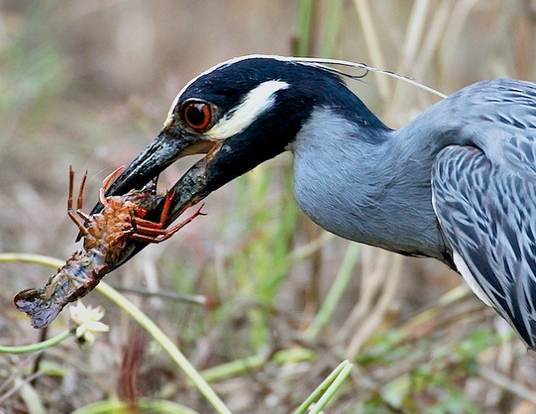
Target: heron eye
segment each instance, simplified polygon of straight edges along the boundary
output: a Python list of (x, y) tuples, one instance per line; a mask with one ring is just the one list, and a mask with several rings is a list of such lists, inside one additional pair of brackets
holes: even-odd
[(211, 108), (207, 103), (198, 101), (193, 101), (185, 104), (183, 108), (183, 115), (184, 119), (189, 126), (195, 130), (200, 131), (206, 129), (209, 125), (211, 121)]

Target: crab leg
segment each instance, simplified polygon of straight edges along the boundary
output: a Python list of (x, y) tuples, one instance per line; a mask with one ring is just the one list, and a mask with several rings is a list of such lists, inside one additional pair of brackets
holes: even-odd
[[(150, 243), (159, 243), (166, 240), (172, 236), (183, 227), (189, 223), (199, 215), (205, 215), (201, 211), (205, 204), (202, 204), (196, 211), (196, 212), (186, 219), (169, 229), (163, 229), (161, 224), (147, 221), (147, 220), (136, 218), (135, 220), (136, 226), (136, 230), (131, 233), (125, 235), (130, 239)], [(145, 223), (150, 223), (150, 225), (146, 227)], [(155, 223), (159, 227), (154, 227)]]
[[(68, 215), (75, 224), (84, 235), (88, 235), (88, 231), (85, 225), (87, 222), (87, 218), (83, 216), (84, 220), (83, 222), (80, 218), (80, 211), (74, 211), (73, 206), (74, 182), (74, 172), (70, 166), (69, 173), (69, 192), (67, 204), (67, 211)], [(79, 194), (77, 201), (78, 210), (81, 208), (82, 198), (82, 193), (85, 183), (87, 174), (85, 174), (80, 187)]]

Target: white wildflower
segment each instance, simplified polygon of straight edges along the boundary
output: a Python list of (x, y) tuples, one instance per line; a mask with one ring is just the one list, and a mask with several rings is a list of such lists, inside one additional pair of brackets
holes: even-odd
[(100, 321), (104, 315), (104, 309), (100, 306), (93, 309), (91, 305), (87, 307), (82, 304), (82, 302), (78, 302), (75, 306), (71, 306), (69, 309), (71, 321), (73, 322), (75, 329), (75, 333), (77, 338), (80, 343), (88, 343), (92, 344), (96, 338), (96, 333), (109, 331), (109, 326)]

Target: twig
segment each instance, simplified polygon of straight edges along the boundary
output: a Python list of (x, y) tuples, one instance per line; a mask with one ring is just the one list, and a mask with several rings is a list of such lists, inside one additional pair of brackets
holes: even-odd
[[(376, 30), (373, 24), (374, 20), (369, 6), (368, 0), (354, 0), (355, 7), (357, 11), (363, 30), (364, 36), (373, 66), (380, 68), (385, 68), (386, 66), (382, 51)], [(387, 101), (390, 95), (389, 90), (389, 84), (386, 78), (377, 75), (376, 80), (379, 93), (383, 101)]]
[(517, 382), (514, 382), (513, 380), (490, 368), (485, 366), (478, 366), (477, 371), (478, 375), (493, 384), (518, 396), (523, 399), (528, 401), (536, 405), (536, 395), (535, 391), (529, 389), (523, 385)]
[(152, 297), (156, 297), (169, 300), (194, 304), (201, 305), (207, 305), (210, 301), (208, 297), (204, 295), (184, 294), (170, 292), (158, 291), (150, 291), (146, 289), (133, 287), (129, 287), (114, 285), (110, 285), (115, 289), (123, 293), (127, 293), (136, 294), (141, 296)]

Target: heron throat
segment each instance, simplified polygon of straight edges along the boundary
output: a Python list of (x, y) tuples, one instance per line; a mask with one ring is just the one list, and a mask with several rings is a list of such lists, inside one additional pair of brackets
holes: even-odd
[(446, 247), (438, 229), (437, 219), (433, 209), (430, 183), (433, 158), (425, 144), (420, 148), (419, 140), (401, 140), (396, 132), (386, 127), (378, 127), (378, 123), (352, 122), (329, 108), (316, 108), (302, 126), (290, 148), (294, 155), (295, 197), (302, 210), (314, 221), (327, 230), (344, 238), (408, 255), (423, 255), (445, 260)]

